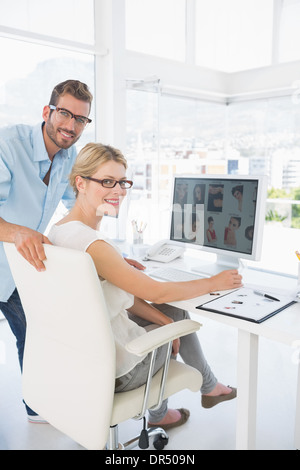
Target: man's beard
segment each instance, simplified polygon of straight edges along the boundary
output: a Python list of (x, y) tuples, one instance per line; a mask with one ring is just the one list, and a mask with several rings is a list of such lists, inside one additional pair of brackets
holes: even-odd
[[(77, 137), (75, 132), (71, 131), (64, 130), (62, 127), (58, 127), (55, 129), (52, 123), (51, 123), (49, 119), (45, 125), (45, 130), (48, 136), (53, 143), (58, 147), (62, 149), (67, 149), (69, 148), (77, 142), (81, 134), (80, 133)], [(63, 138), (62, 136), (60, 140), (57, 139), (57, 135), (60, 135), (58, 131), (59, 130), (71, 135), (75, 138), (70, 141), (71, 142), (65, 141), (64, 142)]]

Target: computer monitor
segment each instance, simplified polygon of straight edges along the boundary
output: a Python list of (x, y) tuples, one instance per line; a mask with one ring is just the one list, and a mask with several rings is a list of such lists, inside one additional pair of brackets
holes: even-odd
[(248, 260), (260, 260), (264, 225), (267, 185), (266, 176), (215, 175), (187, 176), (174, 176), (174, 179), (170, 239), (173, 243), (204, 250), (217, 255), (216, 262), (209, 266), (200, 268), (198, 271), (209, 274), (214, 274), (225, 269), (241, 267), (241, 259)]

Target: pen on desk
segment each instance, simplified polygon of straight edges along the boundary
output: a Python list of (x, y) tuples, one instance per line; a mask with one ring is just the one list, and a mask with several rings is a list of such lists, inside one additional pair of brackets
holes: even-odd
[(259, 295), (271, 300), (276, 301), (280, 301), (280, 300), (276, 298), (271, 296), (271, 295), (263, 293), (259, 291), (254, 290), (254, 294)]
[(296, 257), (297, 255), (298, 260), (300, 260), (300, 252), (299, 251), (295, 251)]

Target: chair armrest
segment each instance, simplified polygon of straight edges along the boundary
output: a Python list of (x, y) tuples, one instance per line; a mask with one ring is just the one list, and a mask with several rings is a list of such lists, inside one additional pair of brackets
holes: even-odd
[(126, 349), (130, 352), (134, 354), (139, 356), (143, 356), (163, 345), (177, 338), (190, 334), (199, 330), (202, 325), (198, 322), (191, 320), (187, 319), (165, 325), (150, 331), (138, 337), (126, 344)]

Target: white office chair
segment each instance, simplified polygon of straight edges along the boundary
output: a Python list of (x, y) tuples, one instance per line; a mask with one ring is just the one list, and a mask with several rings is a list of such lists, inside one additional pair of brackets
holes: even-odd
[[(202, 376), (196, 369), (171, 359), (168, 371), (160, 372), (155, 375), (150, 386), (123, 393), (114, 393), (115, 375), (115, 346), (105, 302), (98, 276), (92, 259), (87, 253), (45, 244), (46, 257), (46, 271), (39, 273), (19, 254), (13, 244), (4, 243), (5, 250), (27, 319), (27, 330), (23, 369), (23, 397), (28, 405), (51, 424), (87, 449), (103, 449), (107, 442), (107, 449), (134, 448), (139, 442), (141, 448), (148, 448), (147, 436), (153, 436), (155, 448), (163, 448), (168, 440), (167, 434), (160, 428), (141, 433), (142, 439), (138, 436), (121, 446), (118, 441), (118, 424), (131, 418), (142, 419), (147, 409), (154, 406), (164, 398), (186, 388), (199, 392), (202, 382)], [(136, 354), (142, 355), (176, 338), (198, 330), (201, 324), (190, 320), (184, 320), (153, 330), (128, 344), (128, 349)], [(168, 372), (167, 378), (160, 395), (161, 379)]]

